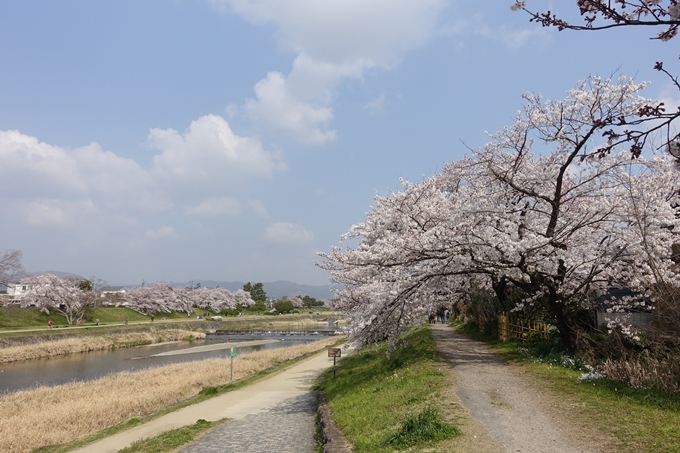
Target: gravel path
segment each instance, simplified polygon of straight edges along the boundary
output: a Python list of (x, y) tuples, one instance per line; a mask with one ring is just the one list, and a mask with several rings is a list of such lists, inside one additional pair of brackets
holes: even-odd
[(464, 337), (446, 325), (434, 325), (433, 335), (441, 352), (453, 369), (457, 386), (457, 393), (462, 403), (497, 445), (498, 452), (547, 453), (590, 453), (595, 451), (576, 444), (575, 440), (553, 422), (553, 417), (543, 411), (539, 394), (515, 374), (509, 366), (497, 358), (484, 344)]

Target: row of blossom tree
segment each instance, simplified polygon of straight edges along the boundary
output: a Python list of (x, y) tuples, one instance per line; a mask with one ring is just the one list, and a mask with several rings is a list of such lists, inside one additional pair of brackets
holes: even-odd
[(634, 288), (654, 300), (655, 290), (670, 285), (680, 285), (670, 245), (677, 241), (680, 175), (668, 154), (643, 153), (634, 159), (629, 151), (593, 155), (606, 143), (616, 125), (634, 122), (652, 102), (639, 94), (646, 84), (623, 78), (615, 80), (592, 77), (579, 83), (563, 100), (551, 101), (532, 94), (524, 95), (525, 105), (513, 125), (491, 136), (488, 144), (460, 160), (446, 164), (442, 171), (418, 183), (402, 182), (402, 189), (385, 197), (377, 197), (365, 221), (354, 225), (343, 238), (359, 245), (332, 248), (319, 265), (330, 273), (332, 281), (343, 286), (336, 293), (351, 322), (351, 340), (360, 344), (389, 339), (392, 345), (403, 331), (426, 320), (426, 314), (438, 305), (447, 304), (476, 287), (494, 290), (504, 308), (512, 309), (507, 300), (508, 289), (513, 286), (529, 296), (519, 304), (539, 304), (555, 323), (567, 348), (575, 349), (579, 341), (578, 311), (591, 303), (593, 291), (616, 283)]
[[(161, 283), (153, 284), (134, 288), (127, 293), (124, 300), (129, 308), (145, 314), (168, 313), (175, 311), (184, 312), (190, 315), (195, 307), (218, 313), (223, 309), (235, 309), (239, 306), (250, 307), (255, 303), (248, 292), (241, 290), (231, 292), (222, 288), (209, 288), (201, 287), (193, 289), (174, 287)], [(21, 283), (30, 287), (22, 300), (23, 306), (34, 305), (49, 314), (51, 310), (64, 316), (68, 324), (80, 323), (87, 308), (94, 306), (99, 295), (94, 289), (89, 281), (70, 278), (62, 278), (49, 274), (43, 274), (38, 276), (32, 276), (22, 279)]]
[(212, 311), (214, 313), (218, 313), (223, 309), (234, 309), (238, 306), (249, 307), (255, 304), (249, 293), (241, 289), (234, 292), (219, 287), (213, 288), (201, 287), (192, 289), (177, 287), (171, 287), (161, 282), (134, 288), (126, 294), (125, 299), (128, 307), (142, 313), (150, 314), (161, 313), (169, 313), (173, 311), (186, 312), (189, 316), (193, 311), (194, 307)]

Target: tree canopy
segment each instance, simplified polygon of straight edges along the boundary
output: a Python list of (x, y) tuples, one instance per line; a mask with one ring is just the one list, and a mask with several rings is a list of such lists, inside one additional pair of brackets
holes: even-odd
[[(517, 0), (511, 7), (512, 11), (522, 10), (529, 14), (531, 22), (536, 22), (545, 27), (555, 27), (559, 30), (571, 30), (592, 31), (623, 27), (642, 26), (659, 30), (653, 38), (662, 41), (669, 41), (677, 36), (680, 25), (680, 5), (677, 0), (576, 0), (576, 5), (583, 20), (581, 24), (570, 23), (550, 12), (538, 12), (528, 9), (526, 0)], [(614, 127), (603, 130), (602, 135), (608, 139), (595, 151), (600, 155), (606, 154), (612, 151), (618, 146), (624, 144), (628, 146), (633, 158), (638, 157), (647, 143), (651, 141), (659, 141), (656, 137), (664, 137), (656, 144), (657, 148), (666, 150), (680, 162), (680, 135), (675, 124), (680, 116), (680, 108), (670, 111), (662, 101), (650, 102), (641, 106), (637, 115), (633, 117), (603, 118), (601, 120)], [(650, 67), (665, 74), (676, 88), (680, 91), (680, 80), (665, 68), (662, 58), (657, 58), (654, 63), (650, 62)]]
[(267, 297), (266, 293), (263, 286), (263, 283), (259, 282), (254, 284), (248, 282), (243, 286), (243, 290), (249, 293), (255, 302), (260, 302), (264, 303), (266, 301)]
[[(640, 107), (652, 102), (639, 95), (646, 85), (623, 78), (612, 80), (593, 76), (577, 84), (563, 100), (549, 101), (531, 93), (524, 96), (525, 104), (514, 124), (493, 135), (483, 148), (470, 150), (470, 155), (458, 161), (446, 164), (442, 171), (418, 183), (402, 182), (402, 189), (386, 197), (377, 197), (364, 222), (355, 224), (343, 238), (358, 241), (357, 248), (337, 247), (324, 254), (320, 266), (330, 273), (332, 282), (340, 284), (338, 305), (345, 309), (351, 325), (350, 340), (361, 344), (389, 339), (393, 344), (402, 332), (425, 321), (427, 314), (440, 305), (448, 305), (474, 288), (491, 289), (508, 311), (528, 304), (540, 306), (557, 326), (566, 348), (574, 349), (579, 341), (578, 311), (591, 308), (593, 291), (616, 283), (630, 287), (654, 300), (653, 288), (666, 284), (679, 284), (671, 249), (678, 227), (680, 176), (667, 154), (631, 159), (631, 152), (623, 151), (592, 159), (592, 150), (598, 148), (602, 139), (597, 135), (608, 118), (634, 119), (640, 115)], [(506, 298), (509, 286), (521, 290), (526, 297), (511, 307)], [(645, 303), (639, 300), (626, 300), (621, 305)]]
[(5, 286), (9, 284), (18, 282), (20, 278), (24, 276), (25, 272), (21, 262), (22, 256), (22, 252), (18, 250), (6, 250), (0, 253), (0, 285)]

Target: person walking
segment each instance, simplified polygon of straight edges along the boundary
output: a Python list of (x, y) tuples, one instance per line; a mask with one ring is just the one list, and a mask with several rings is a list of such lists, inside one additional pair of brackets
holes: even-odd
[(129, 320), (127, 316), (125, 318), (125, 325), (127, 326), (129, 324)]
[(47, 326), (48, 324), (48, 329), (51, 329), (52, 327), (52, 323), (51, 319), (48, 319)]

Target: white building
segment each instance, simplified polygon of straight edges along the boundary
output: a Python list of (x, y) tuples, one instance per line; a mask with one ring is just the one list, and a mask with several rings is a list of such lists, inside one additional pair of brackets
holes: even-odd
[(5, 299), (6, 303), (20, 303), (21, 300), (30, 289), (31, 289), (32, 285), (17, 283), (8, 283), (6, 288), (6, 292), (3, 292), (3, 295), (6, 294)]

